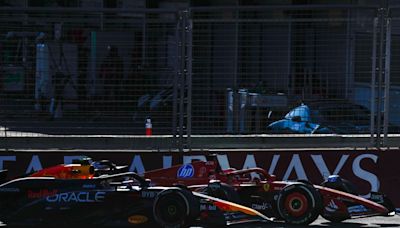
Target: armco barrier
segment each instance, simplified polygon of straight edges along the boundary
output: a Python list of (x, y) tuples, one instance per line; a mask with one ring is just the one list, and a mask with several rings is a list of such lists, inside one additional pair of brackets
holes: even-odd
[(307, 179), (314, 183), (320, 184), (329, 174), (338, 174), (356, 184), (361, 195), (365, 195), (372, 191), (380, 191), (386, 193), (394, 202), (396, 206), (400, 208), (400, 196), (398, 192), (400, 188), (400, 168), (398, 164), (400, 160), (400, 149), (382, 150), (371, 150), (337, 149), (331, 150), (325, 149), (292, 150), (226, 150), (200, 151), (187, 153), (169, 152), (94, 151), (48, 151), (44, 152), (18, 151), (0, 152), (0, 169), (9, 169), (9, 177), (14, 177), (55, 164), (68, 163), (78, 156), (89, 156), (96, 160), (103, 159), (108, 159), (118, 164), (128, 165), (130, 170), (142, 173), (149, 170), (165, 167), (184, 162), (189, 162), (193, 159), (205, 159), (205, 153), (216, 153), (223, 168), (231, 167), (240, 168), (253, 167), (257, 166), (265, 169), (274, 174), (280, 179)]

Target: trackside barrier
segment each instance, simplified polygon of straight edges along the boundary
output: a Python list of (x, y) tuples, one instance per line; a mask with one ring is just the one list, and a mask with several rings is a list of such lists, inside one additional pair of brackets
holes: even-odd
[(121, 151), (81, 151), (50, 151), (42, 152), (22, 151), (0, 152), (0, 169), (9, 169), (9, 177), (14, 177), (60, 163), (71, 163), (72, 160), (82, 156), (88, 156), (96, 160), (108, 159), (117, 164), (129, 166), (129, 171), (140, 173), (153, 169), (169, 167), (176, 164), (187, 163), (194, 159), (206, 160), (205, 154), (216, 153), (223, 169), (233, 167), (238, 169), (254, 167), (260, 167), (277, 176), (277, 178), (285, 180), (306, 179), (316, 184), (320, 184), (327, 177), (332, 174), (337, 174), (351, 181), (357, 186), (360, 195), (367, 196), (370, 191), (379, 191), (385, 193), (394, 203), (396, 207), (400, 207), (400, 197), (398, 193), (400, 184), (400, 168), (398, 164), (400, 153), (400, 149), (382, 150), (367, 150), (343, 149), (321, 150), (317, 149), (301, 150), (290, 149), (284, 150), (218, 150), (207, 151), (195, 151), (183, 154), (178, 152), (143, 152)]

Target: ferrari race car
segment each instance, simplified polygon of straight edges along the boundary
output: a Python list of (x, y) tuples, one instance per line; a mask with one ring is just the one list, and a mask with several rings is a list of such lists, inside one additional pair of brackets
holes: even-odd
[(192, 192), (187, 189), (178, 187), (156, 187), (150, 186), (150, 181), (144, 179), (132, 171), (109, 175), (103, 175), (89, 179), (60, 179), (53, 177), (27, 177), (19, 178), (0, 184), (0, 220), (8, 225), (49, 225), (53, 226), (88, 225), (108, 225), (112, 226), (141, 225), (148, 227), (160, 226), (165, 227), (185, 227), (190, 225), (201, 224), (207, 226), (220, 226), (249, 221), (255, 221), (268, 219), (261, 213), (253, 209), (230, 202), (196, 192)]
[(150, 178), (154, 184), (169, 186), (175, 184), (185, 185), (193, 191), (199, 192), (231, 201), (257, 210), (275, 221), (283, 221), (287, 223), (304, 225), (309, 224), (316, 220), (319, 215), (332, 222), (340, 222), (347, 219), (371, 216), (388, 216), (395, 215), (396, 209), (389, 199), (383, 194), (371, 191), (370, 198), (366, 199), (357, 195), (355, 188), (350, 182), (336, 175), (331, 176), (320, 185), (315, 185), (303, 180), (295, 181), (278, 181), (275, 176), (260, 168), (252, 168), (240, 170), (230, 169), (222, 170), (216, 156), (208, 156), (207, 161), (197, 161), (187, 164), (179, 165), (169, 168), (150, 171), (144, 174), (144, 178)]

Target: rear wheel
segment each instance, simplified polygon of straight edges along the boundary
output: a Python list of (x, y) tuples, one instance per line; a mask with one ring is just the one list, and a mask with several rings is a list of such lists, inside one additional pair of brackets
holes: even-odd
[(277, 209), (279, 214), (287, 223), (299, 225), (307, 225), (311, 223), (316, 220), (320, 213), (322, 204), (320, 194), (311, 186), (307, 185), (303, 183), (295, 183), (285, 187), (278, 195), (277, 204)]
[(193, 196), (191, 192), (183, 189), (177, 188), (173, 188), (162, 191), (158, 194), (155, 199), (153, 207), (153, 211), (154, 217), (157, 223), (162, 227), (187, 227), (198, 217), (200, 208), (198, 200)]
[(347, 219), (349, 219), (349, 217), (347, 216), (343, 216), (331, 215), (327, 215), (321, 214), (322, 217), (327, 220), (333, 223), (339, 223)]

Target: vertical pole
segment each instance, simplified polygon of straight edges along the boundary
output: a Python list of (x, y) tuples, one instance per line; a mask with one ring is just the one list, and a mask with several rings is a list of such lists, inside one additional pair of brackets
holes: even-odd
[(382, 93), (383, 73), (383, 59), (384, 55), (383, 57), (384, 27), (384, 8), (381, 8), (380, 11), (379, 15), (380, 21), (380, 34), (379, 55), (379, 65), (378, 82), (378, 86), (377, 95), (378, 99), (377, 104), (377, 128), (376, 126), (377, 132), (377, 147), (379, 148), (381, 145), (381, 132), (382, 113)]
[(346, 36), (346, 65), (345, 86), (345, 95), (346, 99), (349, 99), (349, 88), (353, 88), (350, 85), (350, 52), (351, 48), (350, 43), (350, 26), (351, 20), (350, 9), (348, 9), (347, 12), (347, 17)]
[(375, 96), (376, 82), (376, 52), (377, 32), (378, 18), (376, 17), (373, 22), (373, 29), (372, 50), (372, 54), (371, 61), (372, 59), (371, 79), (371, 95), (370, 99), (371, 107), (370, 105), (371, 111), (370, 122), (371, 142), (371, 144), (375, 144), (375, 116), (376, 110), (375, 112), (376, 104), (376, 94)]
[(175, 148), (177, 145), (177, 137), (176, 139), (177, 133), (177, 122), (178, 110), (177, 111), (178, 104), (178, 100), (177, 102), (178, 96), (178, 79), (180, 72), (181, 68), (180, 64), (181, 62), (179, 58), (180, 49), (182, 48), (181, 45), (180, 32), (180, 28), (182, 25), (182, 19), (180, 11), (176, 16), (177, 16), (177, 21), (175, 34), (176, 40), (176, 55), (177, 53), (176, 60), (176, 73), (174, 74), (173, 83), (173, 96), (172, 125), (172, 129), (173, 141)]
[(190, 11), (187, 15), (187, 22), (188, 22), (186, 31), (187, 33), (187, 38), (186, 42), (187, 54), (186, 62), (187, 70), (187, 120), (187, 146), (190, 151), (191, 149), (191, 143), (192, 121), (192, 59), (192, 41), (193, 21), (190, 19), (191, 15)]
[(391, 20), (390, 18), (386, 18), (387, 25), (386, 30), (386, 40), (385, 61), (385, 72), (384, 99), (384, 121), (383, 126), (384, 128), (383, 133), (384, 131), (383, 145), (386, 146), (387, 144), (388, 125), (389, 121), (390, 103), (389, 104), (390, 94), (390, 75), (391, 53)]
[(184, 109), (185, 87), (185, 82), (186, 68), (185, 64), (186, 62), (185, 55), (186, 57), (185, 48), (186, 33), (187, 19), (187, 11), (182, 11), (181, 14), (182, 21), (181, 32), (181, 41), (180, 66), (181, 68), (179, 76), (180, 76), (179, 83), (180, 88), (179, 107), (179, 152), (183, 152), (183, 140), (184, 120), (184, 114), (185, 116)]

